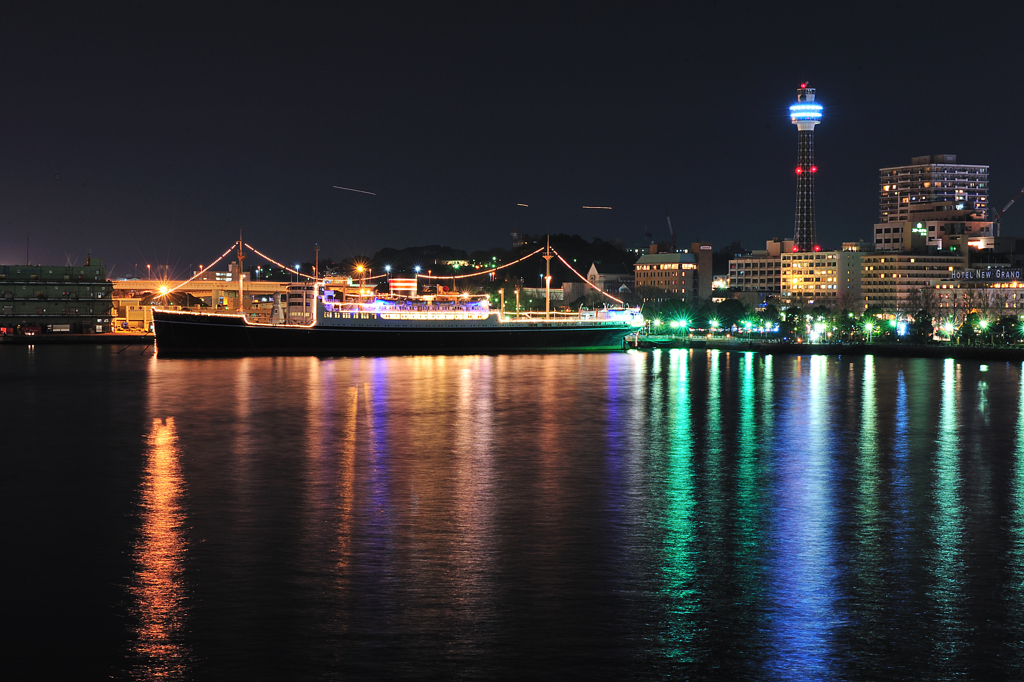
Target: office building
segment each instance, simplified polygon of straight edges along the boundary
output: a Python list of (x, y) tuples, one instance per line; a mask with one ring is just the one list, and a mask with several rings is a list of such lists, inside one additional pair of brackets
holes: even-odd
[(679, 299), (690, 302), (697, 301), (697, 259), (694, 254), (685, 252), (659, 253), (656, 246), (651, 246), (651, 253), (641, 256), (634, 265), (635, 281), (638, 295), (644, 300)]
[(765, 250), (754, 250), (748, 255), (740, 255), (729, 260), (728, 287), (734, 291), (747, 292), (759, 292), (763, 300), (778, 297), (781, 291), (781, 254), (792, 252), (794, 244), (793, 240), (776, 238), (766, 242)]
[(88, 258), (85, 266), (5, 265), (0, 267), (0, 326), (7, 334), (19, 331), (33, 333), (53, 332), (78, 333), (105, 333), (111, 331), (113, 285), (107, 280), (105, 267), (98, 258)]
[(814, 252), (781, 253), (781, 300), (784, 305), (805, 306), (823, 305), (833, 309), (859, 310), (863, 308), (861, 293), (861, 263), (865, 253), (858, 251), (818, 251)]

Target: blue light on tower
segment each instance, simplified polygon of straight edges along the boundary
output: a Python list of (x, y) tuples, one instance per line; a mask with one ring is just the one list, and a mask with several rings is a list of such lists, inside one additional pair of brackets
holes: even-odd
[(798, 127), (798, 163), (795, 171), (797, 176), (797, 193), (794, 240), (794, 251), (805, 252), (817, 250), (816, 239), (814, 188), (814, 175), (817, 171), (814, 161), (813, 128), (822, 120), (823, 106), (815, 101), (815, 90), (802, 83), (798, 93), (797, 102), (790, 106), (791, 122)]

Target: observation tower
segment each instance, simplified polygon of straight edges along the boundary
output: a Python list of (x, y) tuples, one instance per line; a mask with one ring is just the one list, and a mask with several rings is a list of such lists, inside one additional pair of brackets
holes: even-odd
[(817, 169), (814, 163), (814, 146), (813, 142), (814, 128), (822, 119), (822, 105), (815, 102), (815, 90), (803, 82), (797, 93), (797, 102), (790, 106), (791, 122), (798, 128), (798, 163), (796, 168), (797, 184), (794, 247), (794, 252), (804, 252), (816, 250), (816, 245), (814, 179)]

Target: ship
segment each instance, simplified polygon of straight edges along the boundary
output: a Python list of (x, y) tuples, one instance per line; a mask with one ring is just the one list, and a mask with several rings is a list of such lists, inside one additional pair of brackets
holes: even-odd
[(508, 313), (490, 308), (487, 296), (450, 295), (418, 296), (377, 295), (350, 301), (321, 282), (317, 285), (314, 315), (309, 323), (297, 324), (282, 320), (268, 322), (255, 320), (243, 312), (231, 313), (154, 308), (153, 317), (157, 353), (161, 356), (210, 355), (373, 355), (429, 353), (479, 353), (608, 351), (627, 348), (627, 338), (644, 323), (638, 308), (610, 307), (566, 313)]

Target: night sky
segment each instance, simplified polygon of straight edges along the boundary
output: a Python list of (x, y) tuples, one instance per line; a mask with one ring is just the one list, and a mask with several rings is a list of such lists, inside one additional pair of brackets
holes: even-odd
[[(471, 250), (510, 246), (510, 232), (566, 232), (643, 246), (648, 232), (667, 240), (666, 208), (682, 245), (696, 239), (761, 249), (766, 238), (793, 236), (797, 134), (786, 113), (801, 81), (809, 81), (826, 110), (816, 134), (818, 238), (827, 249), (853, 239), (869, 239), (878, 211), (878, 170), (923, 154), (954, 153), (959, 162), (990, 165), (991, 205), (1000, 209), (1024, 184), (1024, 2), (934, 3), (762, 3), (752, 12), (745, 3), (600, 4), (342, 4), (324, 13), (288, 5), (146, 3), (115, 10), (49, 3), (0, 10), (0, 80), (0, 263), (25, 263), (32, 263), (82, 264), (89, 253), (104, 260), (114, 278), (166, 262), (178, 275), (216, 257), (239, 237), (287, 263), (312, 260), (315, 242), (324, 257), (340, 259), (391, 247), (440, 244)], [(1024, 236), (1023, 199), (1004, 218), (1003, 233)], [(333, 189), (334, 184), (374, 192), (376, 196)], [(612, 206), (612, 211), (582, 210), (582, 205)]]

